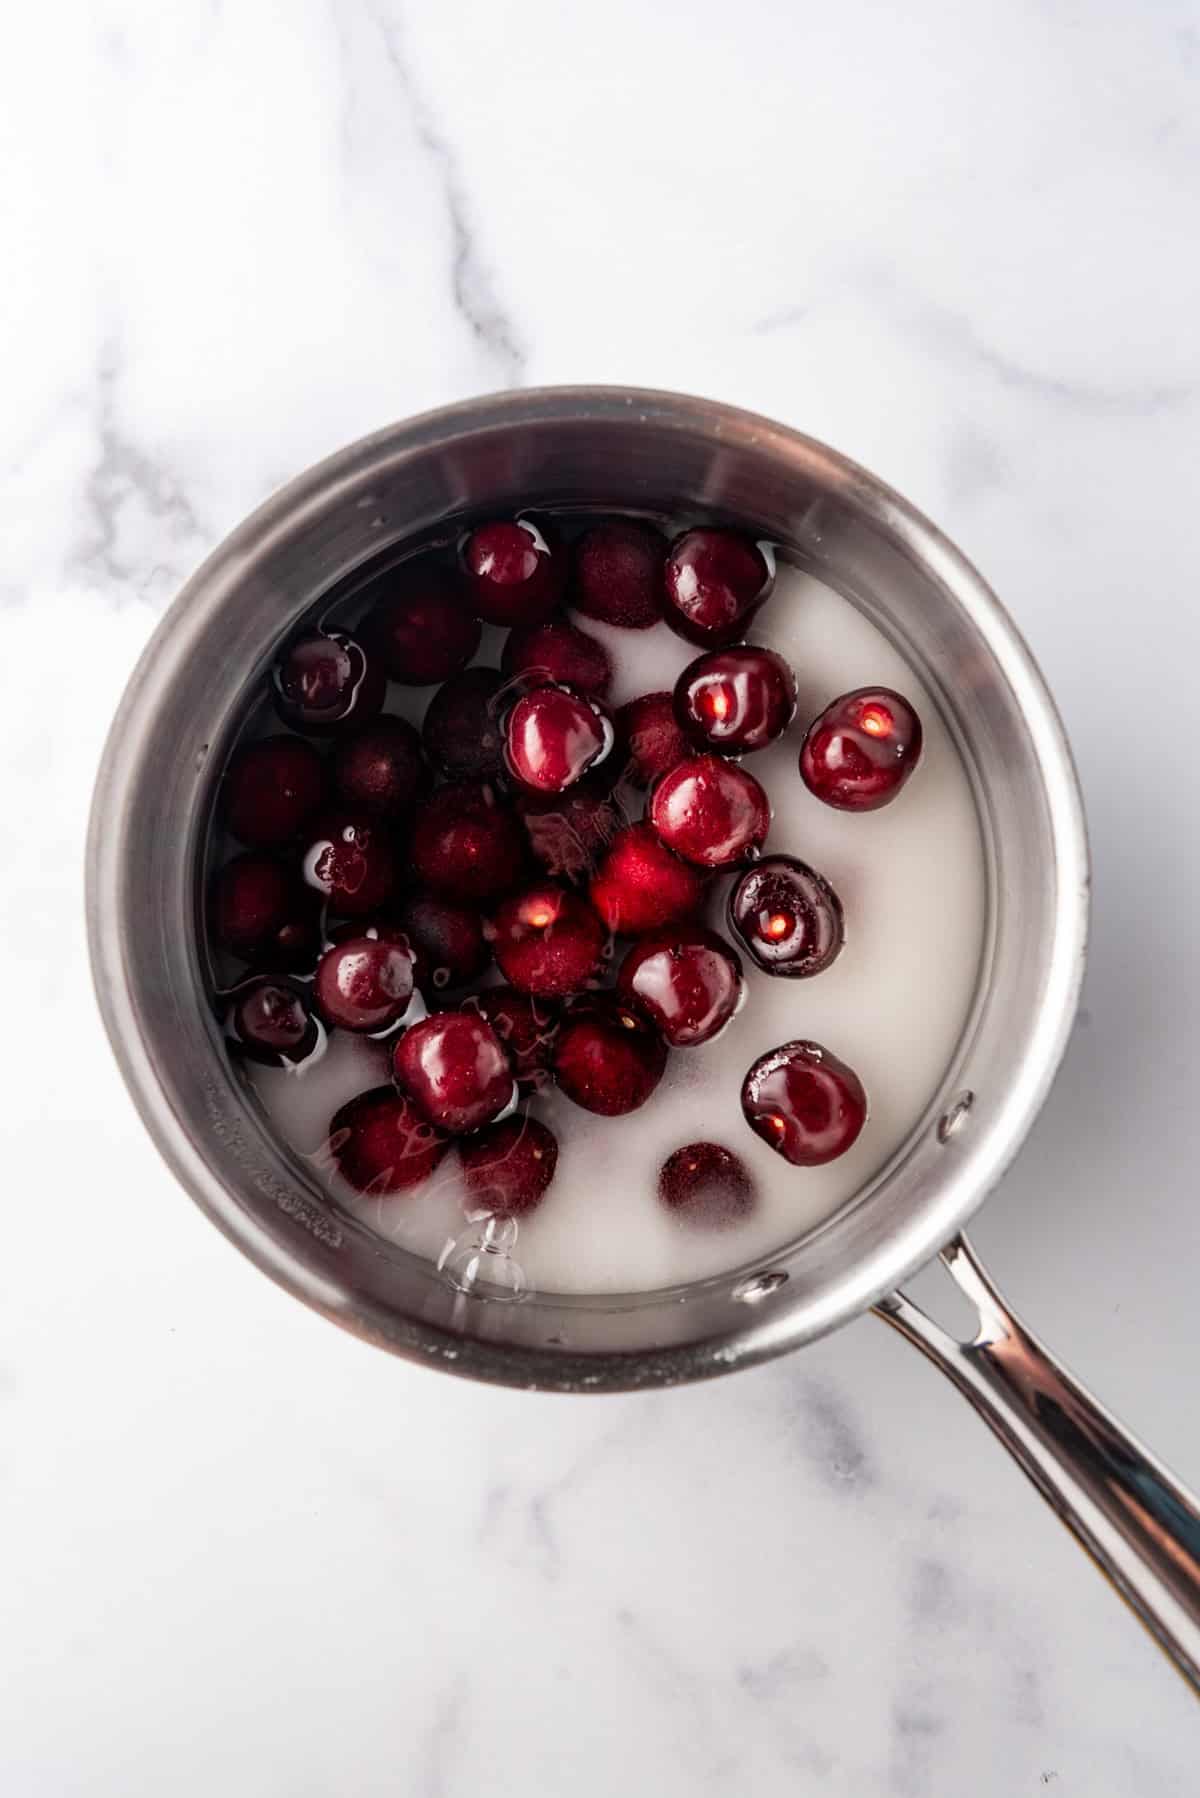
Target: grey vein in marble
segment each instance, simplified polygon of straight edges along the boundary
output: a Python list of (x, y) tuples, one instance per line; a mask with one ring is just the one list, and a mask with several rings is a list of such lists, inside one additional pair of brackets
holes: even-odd
[(939, 1739), (945, 1732), (945, 1719), (927, 1702), (910, 1695), (893, 1703), (891, 1718), (891, 1749), (888, 1790), (898, 1798), (921, 1798), (931, 1791), (931, 1778)]
[(486, 1546), (494, 1537), (501, 1524), (511, 1496), (511, 1488), (507, 1483), (495, 1482), (487, 1487), (484, 1493), (481, 1514), (474, 1538), (479, 1546)]
[(467, 1683), (463, 1675), (455, 1674), (437, 1699), (426, 1737), (417, 1791), (419, 1798), (448, 1798), (448, 1794), (455, 1789), (450, 1766), (460, 1734), (466, 1706)]
[(777, 1653), (760, 1665), (746, 1664), (738, 1669), (738, 1684), (752, 1697), (760, 1701), (768, 1701), (785, 1694), (798, 1684), (807, 1684), (827, 1679), (830, 1673), (830, 1664), (827, 1658), (817, 1650), (796, 1644)]
[(846, 1405), (829, 1384), (810, 1379), (803, 1384), (800, 1401), (804, 1420), (808, 1427), (806, 1447), (810, 1464), (818, 1470), (826, 1484), (839, 1491), (849, 1488), (867, 1491), (876, 1484), (876, 1474), (862, 1437)]
[(802, 322), (809, 317), (812, 309), (808, 304), (795, 304), (782, 307), (757, 319), (749, 327), (752, 335), (763, 336), (786, 330)]
[(1035, 1668), (1027, 1667), (1014, 1669), (1014, 1691), (1013, 1714), (1014, 1721), (1033, 1727), (1041, 1727), (1045, 1721), (1045, 1713), (1041, 1695), (1041, 1681)]
[(475, 1538), (482, 1543), (495, 1541), (506, 1527), (517, 1530), (519, 1541), (509, 1550), (514, 1565), (529, 1564), (548, 1584), (558, 1580), (564, 1568), (564, 1554), (556, 1512), (561, 1501), (584, 1484), (598, 1466), (603, 1464), (615, 1446), (638, 1434), (644, 1426), (646, 1407), (626, 1411), (619, 1422), (596, 1438), (557, 1478), (522, 1497), (506, 1485), (491, 1488), (486, 1495)]
[(521, 386), (527, 356), (511, 319), (495, 291), (492, 275), (479, 251), (456, 153), (414, 71), (406, 48), (404, 31), (398, 16), (373, 7), (368, 12), (379, 33), (389, 65), (393, 69), (419, 141), (437, 173), (447, 215), (451, 245), (451, 287), (455, 309), (495, 363), (504, 387)]
[(562, 1555), (557, 1532), (550, 1511), (551, 1501), (571, 1480), (569, 1475), (548, 1489), (522, 1497), (507, 1483), (492, 1484), (485, 1493), (478, 1523), (474, 1531), (474, 1539), (479, 1548), (488, 1549), (499, 1545), (512, 1565), (519, 1567), (530, 1566), (544, 1581), (553, 1582), (559, 1577), (562, 1566)]
[(1101, 417), (1142, 418), (1182, 409), (1194, 399), (1197, 381), (1157, 381), (1150, 377), (1112, 385), (1044, 374), (986, 342), (969, 318), (914, 290), (902, 292), (892, 272), (885, 274), (873, 267), (863, 277), (875, 301), (891, 299), (890, 313), (906, 332), (919, 338), (936, 354), (949, 356), (983, 369), (1005, 387), (1026, 393), (1043, 402), (1065, 406), (1081, 414)]
[(840, 278), (832, 282), (828, 301), (787, 304), (751, 320), (745, 328), (751, 337), (786, 333), (834, 307), (846, 308), (848, 293), (856, 292), (868, 315), (889, 317), (903, 332), (939, 356), (975, 365), (1007, 389), (1027, 393), (1040, 402), (1066, 406), (1082, 415), (1141, 418), (1182, 410), (1194, 401), (1200, 379), (1168, 380), (1140, 377), (1127, 383), (1112, 385), (1044, 374), (984, 340), (969, 316), (945, 306), (914, 288), (902, 288), (893, 269), (869, 262), (844, 266)]
[(960, 429), (949, 447), (947, 458), (946, 489), (948, 502), (953, 509), (965, 508), (1005, 486), (1011, 470), (993, 436), (968, 429)]
[(916, 1560), (912, 1569), (908, 1603), (915, 1625), (941, 1628), (965, 1622), (968, 1608), (956, 1588), (954, 1577), (948, 1565), (942, 1560), (927, 1556)]
[(695, 1776), (717, 1781), (729, 1778), (736, 1772), (741, 1745), (733, 1741), (726, 1743), (717, 1731), (710, 1695), (703, 1680), (693, 1672), (640, 1614), (625, 1606), (616, 1612), (616, 1620), (623, 1639), (641, 1667), (643, 1675), (662, 1702), (685, 1714), (688, 1722), (687, 1733), (678, 1739), (681, 1755), (691, 1763)]
[(142, 585), (150, 585), (159, 574), (170, 589), (179, 584), (185, 564), (210, 540), (181, 482), (123, 431), (119, 422), (117, 398), (123, 367), (122, 352), (114, 339), (102, 348), (96, 372), (95, 429), (99, 452), (88, 472), (82, 496), (90, 524), (72, 549), (66, 566), (94, 579), (98, 575), (118, 589), (139, 576), (139, 565), (118, 552), (122, 515), (131, 504), (138, 504), (154, 529), (157, 550), (164, 552), (170, 544), (186, 545), (189, 552), (178, 560), (163, 560), (141, 573)]

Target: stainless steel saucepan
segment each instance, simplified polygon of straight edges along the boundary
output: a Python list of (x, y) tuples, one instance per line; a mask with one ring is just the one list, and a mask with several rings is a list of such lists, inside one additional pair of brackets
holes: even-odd
[[(485, 1380), (572, 1393), (649, 1387), (725, 1373), (804, 1344), (870, 1307), (916, 1344), (964, 1393), (1187, 1676), (1200, 1685), (1200, 1511), (1194, 1498), (1087, 1394), (1010, 1312), (960, 1231), (1006, 1169), (1045, 1098), (1071, 1028), (1085, 958), (1088, 856), (1077, 780), (1057, 713), (1029, 652), (982, 578), (938, 531), (886, 486), (827, 447), (767, 420), (701, 400), (648, 391), (574, 387), (490, 396), (391, 427), (335, 455), (270, 499), (211, 555), (164, 618), (129, 684), (103, 757), (91, 819), (87, 904), (96, 987), (114, 1050), (146, 1124), (171, 1168), (212, 1220), (265, 1272), (327, 1317), (408, 1358)], [(973, 780), (988, 863), (989, 924), (985, 963), (971, 1020), (926, 1118), (865, 1191), (833, 1219), (766, 1261), (680, 1289), (601, 1298), (538, 1297), (510, 1306), (453, 1292), (433, 1268), (339, 1216), (305, 1167), (281, 1148), (232, 1072), (203, 990), (196, 935), (204, 839), (216, 781), (248, 691), (294, 623), (319, 596), (385, 550), (455, 515), (588, 501), (668, 512), (699, 509), (749, 526), (855, 602), (902, 647), (940, 706)], [(902, 1294), (904, 1280), (938, 1254), (979, 1317), (973, 1341), (956, 1341)]]

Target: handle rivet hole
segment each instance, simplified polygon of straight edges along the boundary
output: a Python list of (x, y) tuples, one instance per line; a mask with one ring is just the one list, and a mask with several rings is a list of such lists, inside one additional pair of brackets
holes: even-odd
[(937, 1140), (944, 1145), (960, 1132), (975, 1102), (975, 1093), (968, 1089), (961, 1092), (939, 1120), (936, 1129)]
[(756, 1274), (745, 1279), (732, 1290), (734, 1299), (750, 1305), (759, 1303), (783, 1286), (789, 1279), (788, 1273), (778, 1270)]

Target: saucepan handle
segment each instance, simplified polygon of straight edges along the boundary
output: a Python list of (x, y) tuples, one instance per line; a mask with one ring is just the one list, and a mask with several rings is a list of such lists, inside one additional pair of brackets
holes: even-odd
[(956, 1385), (997, 1436), (1184, 1676), (1200, 1691), (1200, 1502), (1090, 1395), (1010, 1311), (967, 1240), (960, 1235), (943, 1252), (942, 1263), (978, 1313), (979, 1329), (972, 1341), (957, 1341), (901, 1292), (879, 1303), (877, 1312), (927, 1356)]

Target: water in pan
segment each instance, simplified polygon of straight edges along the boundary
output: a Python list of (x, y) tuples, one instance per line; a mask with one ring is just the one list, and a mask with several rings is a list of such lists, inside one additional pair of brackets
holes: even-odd
[[(798, 675), (799, 704), (795, 723), (782, 739), (745, 763), (768, 789), (774, 813), (766, 851), (797, 854), (831, 880), (845, 907), (846, 946), (834, 965), (810, 980), (781, 981), (746, 965), (746, 1002), (721, 1036), (703, 1048), (673, 1052), (660, 1087), (642, 1109), (619, 1120), (593, 1116), (554, 1091), (538, 1096), (533, 1109), (558, 1134), (558, 1173), (540, 1208), (518, 1224), (513, 1252), (531, 1288), (572, 1294), (643, 1290), (705, 1277), (776, 1252), (853, 1199), (913, 1129), (939, 1087), (972, 1004), (985, 935), (984, 854), (967, 774), (929, 695), (897, 649), (856, 606), (807, 574), (781, 563), (773, 596), (748, 634), (786, 656)], [(324, 1054), (298, 1074), (255, 1066), (248, 1075), (284, 1141), (321, 1171), (335, 1201), (390, 1241), (433, 1260), (468, 1228), (452, 1153), (420, 1192), (364, 1199), (329, 1177), (323, 1147), (331, 1114), (347, 1098), (387, 1079), (387, 1052), (381, 1045), (335, 1031)], [(808, 793), (796, 768), (805, 726), (834, 695), (865, 684), (895, 687), (914, 703), (926, 729), (923, 759), (914, 778), (891, 806), (859, 815), (833, 810)], [(821, 1168), (792, 1168), (749, 1130), (738, 1097), (745, 1071), (760, 1054), (796, 1036), (820, 1042), (856, 1069), (870, 1097), (869, 1121), (849, 1153)], [(740, 1155), (758, 1187), (755, 1207), (734, 1227), (714, 1232), (683, 1224), (664, 1209), (656, 1194), (659, 1168), (672, 1151), (696, 1139), (722, 1143)], [(636, 633), (581, 619), (609, 647), (615, 667), (614, 704), (666, 687), (699, 652), (662, 625)], [(434, 690), (392, 687), (387, 709), (419, 723)], [(723, 931), (728, 876), (714, 882), (708, 921)], [(477, 662), (497, 664), (502, 633), (486, 629)]]

